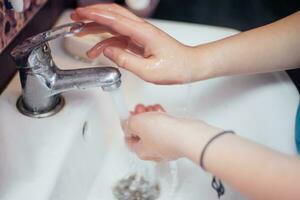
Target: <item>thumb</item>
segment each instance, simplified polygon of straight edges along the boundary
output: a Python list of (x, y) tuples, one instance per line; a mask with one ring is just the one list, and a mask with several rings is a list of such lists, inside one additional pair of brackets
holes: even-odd
[(143, 71), (147, 69), (143, 66), (147, 66), (147, 60), (144, 58), (143, 58), (136, 56), (129, 52), (123, 49), (117, 47), (113, 47), (111, 46), (104, 49), (104, 55), (117, 64), (118, 66), (128, 70), (140, 77), (143, 77), (143, 73), (144, 75), (146, 73)]

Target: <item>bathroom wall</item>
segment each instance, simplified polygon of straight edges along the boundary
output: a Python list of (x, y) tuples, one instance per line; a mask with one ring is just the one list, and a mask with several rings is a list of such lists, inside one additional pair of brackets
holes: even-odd
[(6, 46), (7, 46), (26, 24), (34, 15), (45, 3), (48, 0), (26, 0), (25, 3), (25, 11), (22, 13), (14, 12), (16, 11), (6, 9), (4, 5), (4, 0), (0, 0), (0, 53), (4, 50)]
[(47, 0), (26, 0), (25, 3), (25, 12), (21, 13), (18, 13), (12, 10), (7, 10), (4, 5), (4, 0), (0, 0), (0, 54), (4, 49), (10, 42), (20, 31), (24, 26), (40, 8), (44, 5)]
[(76, 0), (25, 0), (25, 4), (26, 10), (22, 13), (17, 13), (13, 11), (7, 10), (4, 7), (3, 0), (0, 0), (0, 44), (0, 94), (4, 90), (6, 86), (14, 75), (16, 71), (16, 67), (10, 56), (10, 53), (15, 46), (29, 37), (36, 34), (47, 30), (53, 26), (59, 16), (64, 10), (68, 8), (72, 8), (76, 6)]
[(154, 14), (154, 18), (191, 22), (195, 23), (229, 27), (243, 31), (260, 26), (264, 25), (284, 17), (296, 11), (300, 10), (300, 0), (252, 0), (248, 1), (238, 0), (184, 0), (186, 1), (178, 0), (161, 0)]

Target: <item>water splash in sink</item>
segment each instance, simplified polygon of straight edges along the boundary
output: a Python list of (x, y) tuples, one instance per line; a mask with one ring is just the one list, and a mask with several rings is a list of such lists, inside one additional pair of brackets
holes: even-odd
[[(113, 189), (114, 196), (119, 200), (126, 200), (137, 199), (133, 197), (139, 194), (139, 197), (146, 197), (144, 198), (137, 198), (143, 200), (152, 200), (159, 198), (161, 191), (161, 185), (159, 185), (159, 179), (162, 179), (157, 171), (157, 164), (143, 161), (137, 158), (137, 156), (132, 154), (131, 152), (127, 152), (130, 154), (128, 158), (128, 164), (131, 172), (125, 177), (120, 177), (120, 180), (116, 184)], [(109, 93), (113, 101), (121, 122), (121, 125), (124, 124), (129, 117), (130, 113), (126, 105), (123, 94), (120, 88)], [(176, 162), (171, 162), (167, 164), (168, 171), (171, 177), (170, 182), (167, 186), (164, 184), (165, 188), (162, 189), (167, 190), (166, 199), (171, 199), (174, 194), (178, 184), (178, 179), (177, 175), (178, 171)], [(124, 130), (126, 135), (127, 130)]]
[[(115, 197), (119, 200), (133, 200), (137, 199), (144, 200), (156, 200), (159, 196), (159, 186), (156, 181), (152, 180), (155, 176), (153, 172), (153, 166), (149, 168), (149, 166), (142, 164), (143, 161), (138, 160), (133, 154), (128, 161), (128, 163), (132, 169), (132, 174), (129, 174), (128, 177), (121, 177), (119, 181), (113, 189), (113, 193)], [(109, 93), (110, 94), (120, 118), (121, 124), (126, 123), (126, 120), (129, 118), (130, 114), (127, 108), (121, 89), (120, 88)], [(127, 130), (124, 130), (126, 135)]]
[(142, 176), (137, 174), (134, 174), (120, 180), (113, 189), (113, 193), (115, 197), (119, 200), (155, 200), (159, 197), (160, 193), (160, 188), (158, 184), (152, 184), (148, 181)]

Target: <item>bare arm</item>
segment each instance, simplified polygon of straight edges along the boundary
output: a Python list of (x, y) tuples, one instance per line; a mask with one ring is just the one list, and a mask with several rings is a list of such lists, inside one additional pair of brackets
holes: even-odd
[[(300, 158), (295, 156), (286, 155), (233, 134), (227, 134), (221, 136), (213, 141), (208, 147), (204, 156), (204, 165), (207, 171), (210, 172), (225, 182), (232, 186), (251, 199), (270, 199), (275, 200), (279, 199), (290, 200), (298, 200), (300, 196), (300, 187), (299, 183), (300, 177)], [(216, 134), (222, 132), (222, 130), (197, 120), (172, 117), (162, 113), (151, 113), (144, 113), (131, 117), (129, 121), (129, 130), (141, 140), (132, 142), (129, 145), (142, 159), (160, 161), (158, 160), (171, 160), (183, 157), (187, 157), (199, 166), (200, 162), (200, 156), (206, 143)]]
[[(294, 200), (299, 199), (300, 195), (300, 187), (298, 183), (300, 176), (300, 160), (298, 157), (285, 155), (237, 136), (228, 134), (216, 139), (208, 148), (205, 154), (204, 161), (206, 169), (210, 172), (234, 187), (252, 199), (285, 199)], [(190, 150), (187, 154), (187, 156), (199, 165), (199, 145), (195, 141)], [(198, 135), (198, 139), (200, 140), (202, 136)]]
[(246, 74), (267, 72), (290, 69), (300, 67), (300, 12), (298, 12), (274, 23), (229, 37), (221, 40), (196, 47), (196, 52), (194, 56), (198, 58), (196, 66), (199, 67), (194, 69), (195, 77), (196, 80), (200, 80), (220, 76), (240, 74)]

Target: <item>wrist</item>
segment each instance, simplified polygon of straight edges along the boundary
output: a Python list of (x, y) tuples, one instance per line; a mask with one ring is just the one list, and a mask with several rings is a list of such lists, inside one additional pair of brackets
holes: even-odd
[(188, 156), (186, 157), (195, 163), (195, 164), (199, 165), (200, 161), (200, 157), (206, 145), (210, 140), (212, 138), (216, 135), (223, 131), (222, 129), (214, 127), (208, 125), (205, 131), (201, 131), (200, 136), (196, 140), (191, 143), (191, 147), (187, 150), (189, 150), (186, 155)]
[(193, 76), (193, 81), (197, 81), (204, 80), (216, 77), (222, 76), (223, 73), (221, 72), (222, 66), (219, 66), (222, 64), (217, 62), (216, 55), (214, 52), (214, 45), (209, 43), (207, 44), (199, 45), (194, 47), (190, 47), (192, 48), (191, 52), (190, 65)]
[(204, 45), (196, 46), (194, 47), (178, 43), (177, 49), (180, 51), (176, 54), (181, 56), (181, 63), (174, 63), (177, 65), (179, 64), (183, 66), (183, 68), (179, 68), (183, 71), (177, 71), (178, 75), (180, 75), (180, 83), (187, 83), (194, 82), (207, 79), (214, 77), (215, 72), (213, 67), (211, 55)]
[(210, 139), (219, 133), (223, 131), (222, 129), (215, 127), (209, 125), (199, 121), (193, 120), (186, 120), (185, 125), (186, 129), (185, 127), (179, 134), (178, 138), (179, 138), (177, 146), (177, 148), (180, 153), (181, 157), (185, 157), (198, 164), (199, 164), (201, 152), (202, 152), (205, 146)]
[(213, 77), (214, 71), (214, 67), (212, 63), (212, 57), (210, 51), (205, 47), (208, 45), (200, 45), (192, 48), (194, 48), (194, 61), (194, 65), (192, 65), (195, 77), (194, 77), (196, 81), (208, 79)]

